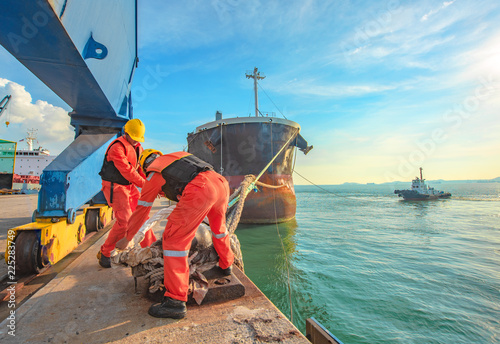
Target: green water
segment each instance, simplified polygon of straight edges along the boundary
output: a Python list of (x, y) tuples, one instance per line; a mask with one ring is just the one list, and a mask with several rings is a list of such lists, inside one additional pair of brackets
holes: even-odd
[(389, 185), (372, 185), (326, 186), (328, 193), (314, 187), (296, 186), (297, 200), (296, 220), (277, 226), (241, 226), (236, 230), (242, 246), (246, 274), (287, 317), (291, 319), (290, 304), (293, 310), (293, 323), (305, 333), (305, 319), (313, 316), (345, 343), (500, 343), (500, 183), (444, 183), (433, 187), (453, 193), (452, 199), (421, 202), (407, 202), (399, 200)]

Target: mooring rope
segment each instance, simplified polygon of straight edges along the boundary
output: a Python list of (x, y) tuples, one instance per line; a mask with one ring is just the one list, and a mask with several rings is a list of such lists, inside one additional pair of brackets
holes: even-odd
[[(280, 239), (280, 241), (285, 259), (285, 263), (287, 271), (287, 284), (289, 297), (290, 311), (290, 320), (293, 324), (293, 313), (292, 296), (292, 292), (290, 280), (289, 263), (288, 257), (286, 253), (286, 250), (284, 246), (283, 240), (280, 233), (279, 229), (279, 225), (277, 219), (277, 213), (276, 200), (275, 189), (272, 189), (273, 195), (273, 202), (276, 228), (278, 236)], [(271, 126), (271, 151), (272, 149), (273, 151), (272, 130), (272, 124)]]
[[(249, 184), (246, 190), (244, 190), (245, 196), (252, 190), (255, 188), (256, 183), (274, 161), (281, 153), (285, 148), (289, 146), (290, 142), (295, 138), (299, 131), (298, 127), (295, 132), (290, 138), (281, 148), (279, 151), (271, 160), (261, 171), (257, 177), (255, 177), (255, 181)], [(229, 202), (229, 207), (232, 207), (238, 200), (240, 196), (240, 194), (233, 199)], [(271, 148), (273, 144), (272, 137), (271, 135), (271, 137)], [(271, 133), (272, 131), (272, 121), (271, 123)]]
[(272, 189), (276, 189), (281, 188), (285, 186), (284, 184), (280, 185), (272, 185), (268, 184), (258, 181), (256, 181), (255, 184), (256, 185)]
[(241, 183), (239, 188), (230, 196), (229, 204), (238, 197), (238, 199), (236, 207), (230, 209), (227, 216), (226, 221), (226, 226), (227, 230), (231, 235), (235, 231), (239, 222), (242, 212), (245, 200), (248, 194), (244, 191), (255, 181), (255, 176), (251, 175), (247, 175)]
[(330, 191), (316, 184), (305, 177), (303, 176), (295, 170), (293, 172), (295, 173), (307, 181), (314, 186), (315, 186), (324, 191), (330, 194), (334, 195), (338, 197), (346, 197)]

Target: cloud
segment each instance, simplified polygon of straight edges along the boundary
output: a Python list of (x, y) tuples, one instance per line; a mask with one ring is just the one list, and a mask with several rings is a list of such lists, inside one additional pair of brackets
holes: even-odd
[(342, 84), (340, 83), (334, 84), (311, 78), (302, 80), (296, 79), (286, 82), (281, 82), (278, 80), (274, 80), (268, 83), (267, 87), (278, 93), (304, 96), (333, 97), (351, 97), (383, 92), (397, 88), (396, 86), (388, 85), (367, 84), (353, 85)]
[(456, 0), (451, 0), (453, 1), (443, 2), (443, 3), (439, 8), (435, 9), (432, 10), (427, 13), (421, 17), (420, 21), (425, 21), (431, 16), (435, 14), (449, 6), (453, 4)]
[(465, 52), (460, 55), (460, 59), (467, 65), (467, 69), (460, 75), (465, 79), (474, 79), (478, 80), (480, 77), (485, 78), (489, 77), (494, 79), (498, 82), (500, 79), (500, 29), (497, 32), (490, 36), (490, 38), (482, 44), (474, 49)]
[[(484, 34), (484, 26), (493, 25), (488, 17), (495, 9), (495, 5), (491, 4), (487, 6), (472, 6), (466, 3), (461, 3), (450, 10), (450, 6), (456, 1), (443, 2), (438, 9), (434, 9), (423, 14), (422, 7), (426, 4), (401, 4), (398, 8), (390, 9), (379, 8), (377, 15), (368, 16), (361, 19), (353, 29), (345, 34), (340, 44), (333, 44), (331, 48), (332, 52), (328, 57), (330, 61), (337, 61), (338, 65), (343, 62), (358, 69), (362, 66), (371, 66), (375, 64), (382, 64), (392, 69), (413, 68), (420, 68), (432, 70), (454, 67), (459, 62), (453, 59), (454, 55), (462, 50), (468, 44), (475, 44), (488, 36)], [(433, 14), (446, 9), (446, 14), (433, 16), (432, 19), (420, 20), (424, 18), (430, 18)], [(482, 30), (476, 31), (477, 23), (481, 23)], [(443, 58), (442, 54), (446, 54), (447, 58)]]
[[(288, 45), (295, 45), (300, 49), (304, 42), (315, 40), (331, 33), (331, 23), (337, 15), (339, 5), (335, 2), (285, 0), (277, 1), (247, 0), (211, 0), (207, 1), (193, 0), (187, 0), (182, 2), (162, 1), (143, 1), (139, 11), (139, 20), (140, 46), (152, 54), (163, 52), (170, 54), (180, 53), (195, 49), (221, 47), (228, 43), (232, 47), (224, 52), (233, 55), (248, 54), (249, 49), (258, 50), (267, 55), (272, 55), (278, 46)], [(253, 50), (253, 54), (259, 53)]]
[[(25, 87), (9, 80), (0, 78), (0, 97), (7, 95), (11, 95), (12, 97), (8, 105), (1, 118), (0, 137), (7, 140), (14, 141), (18, 141), (24, 138), (28, 130), (37, 129), (37, 138), (38, 144), (50, 150), (52, 154), (58, 154), (74, 139), (74, 131), (70, 124), (70, 118), (66, 110), (60, 107), (54, 106), (43, 100), (38, 100), (33, 104), (31, 94), (26, 91)], [(17, 149), (26, 148), (22, 143)], [(4, 126), (6, 121), (10, 122), (8, 127)]]

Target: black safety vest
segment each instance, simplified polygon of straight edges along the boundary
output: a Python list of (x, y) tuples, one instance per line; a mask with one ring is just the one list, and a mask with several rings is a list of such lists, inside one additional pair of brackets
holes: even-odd
[[(126, 179), (120, 172), (116, 167), (113, 161), (108, 161), (107, 158), (108, 152), (111, 146), (119, 142), (122, 144), (124, 143), (117, 139), (110, 144), (106, 151), (103, 163), (101, 170), (99, 174), (103, 180), (122, 185), (129, 185), (132, 183)], [(134, 151), (138, 152), (134, 147)]]
[[(201, 172), (213, 170), (213, 166), (193, 155), (187, 155), (169, 164), (161, 170), (161, 175), (165, 180), (165, 184), (162, 186), (162, 190), (167, 198), (174, 201), (178, 201), (177, 196), (180, 196), (187, 184), (191, 181)], [(157, 161), (154, 161), (152, 165), (153, 169), (148, 169), (149, 172), (154, 169), (153, 164)]]

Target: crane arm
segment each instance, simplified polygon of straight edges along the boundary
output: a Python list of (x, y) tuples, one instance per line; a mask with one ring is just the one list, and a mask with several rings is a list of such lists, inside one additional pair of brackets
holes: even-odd
[(6, 95), (0, 102), (0, 117), (1, 117), (9, 102), (11, 98), (11, 95)]

